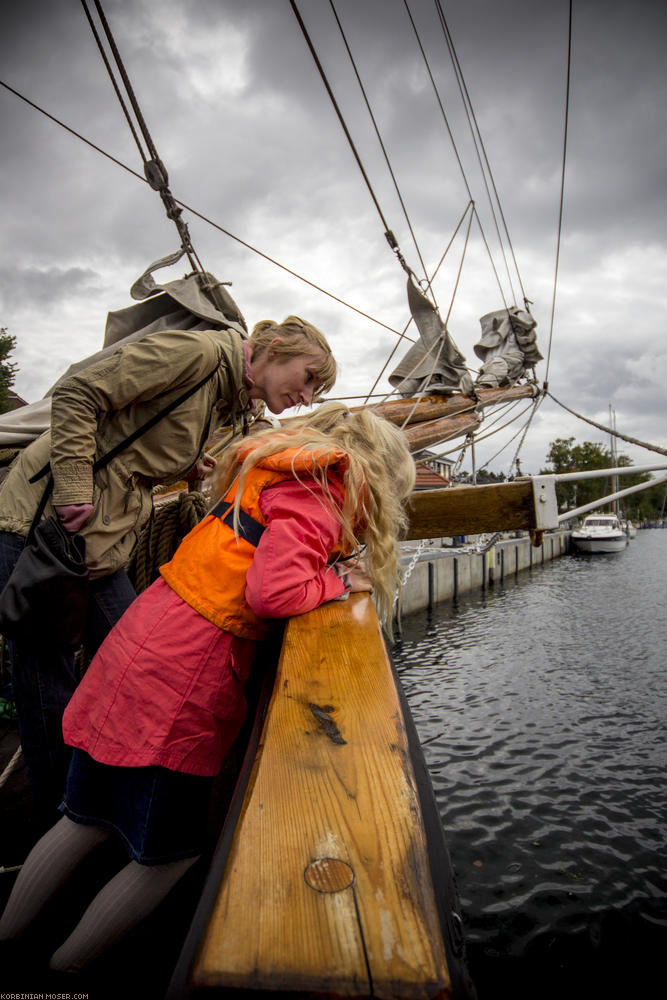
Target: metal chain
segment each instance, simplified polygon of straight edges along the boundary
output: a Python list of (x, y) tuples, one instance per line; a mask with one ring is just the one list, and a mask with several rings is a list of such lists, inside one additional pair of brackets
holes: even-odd
[[(409, 579), (418, 561), (420, 555), (423, 551), (426, 545), (427, 539), (421, 539), (415, 552), (401, 581), (401, 587), (404, 587)], [(398, 599), (398, 592), (395, 593), (394, 600), (394, 607), (395, 609)]]
[(480, 553), (485, 553), (494, 546), (497, 541), (502, 537), (502, 533), (503, 532), (499, 531), (491, 535), (489, 539), (481, 543), (477, 546), (476, 551)]

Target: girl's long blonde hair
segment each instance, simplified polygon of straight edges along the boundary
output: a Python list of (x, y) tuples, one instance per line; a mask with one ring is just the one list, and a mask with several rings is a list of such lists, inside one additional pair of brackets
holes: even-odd
[(242, 458), (238, 451), (248, 452), (248, 439), (228, 447), (219, 460), (214, 483), (215, 497), (224, 496), (238, 475), (239, 480), (235, 503), (236, 517), (247, 473), (267, 457), (287, 449), (322, 452), (335, 447), (344, 451), (349, 460), (344, 476), (345, 497), (342, 510), (331, 495), (327, 478), (327, 468), (314, 463), (312, 473), (321, 486), (326, 499), (341, 526), (342, 549), (359, 554), (361, 540), (366, 546), (364, 560), (365, 568), (373, 583), (378, 612), (385, 625), (390, 629), (394, 594), (400, 583), (398, 572), (397, 540), (405, 530), (407, 518), (403, 503), (412, 491), (415, 480), (415, 467), (404, 435), (394, 425), (367, 410), (351, 413), (343, 404), (329, 403), (297, 421), (288, 429), (262, 431), (252, 437), (253, 449)]

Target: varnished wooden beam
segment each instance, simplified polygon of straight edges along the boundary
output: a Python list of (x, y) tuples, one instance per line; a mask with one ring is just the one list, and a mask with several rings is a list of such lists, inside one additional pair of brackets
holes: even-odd
[[(448, 396), (436, 395), (405, 399), (393, 398), (378, 404), (367, 404), (379, 415), (397, 424), (422, 422), (471, 411), (477, 406), (481, 409), (490, 406), (525, 398), (535, 397), (539, 390), (533, 384), (523, 384), (514, 386), (494, 389), (477, 389), (477, 400), (457, 392)], [(367, 407), (361, 406), (350, 407), (353, 412)]]
[(334, 602), (289, 621), (253, 778), (248, 789), (222, 881), (192, 975), (192, 993), (226, 990), (283, 990), (285, 995), (397, 998), (449, 998), (451, 982), (431, 877), (422, 815), (399, 698), (374, 609), (368, 595), (353, 595), (347, 602)]
[(413, 492), (409, 504), (410, 523), (407, 538), (414, 539), (515, 530), (531, 530), (558, 526), (557, 519), (552, 523), (542, 523), (535, 505), (541, 501), (534, 499), (532, 482), (527, 479), (508, 483), (471, 486), (456, 486), (448, 488)]
[(480, 422), (480, 417), (475, 413), (471, 412), (454, 416), (440, 418), (430, 422), (421, 422), (409, 425), (402, 430), (408, 441), (409, 446), (413, 454), (450, 439), (462, 437), (469, 433), (478, 429)]

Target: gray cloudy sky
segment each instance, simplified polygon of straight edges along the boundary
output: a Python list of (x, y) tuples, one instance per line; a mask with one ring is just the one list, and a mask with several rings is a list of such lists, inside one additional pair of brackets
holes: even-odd
[[(404, 274), (384, 240), (382, 224), (317, 73), (288, 0), (105, 0), (104, 8), (159, 152), (168, 168), (173, 195), (238, 237), (395, 330), (408, 318)], [(667, 6), (654, 0), (574, 0), (571, 95), (562, 246), (548, 381), (551, 392), (570, 407), (606, 425), (612, 405), (619, 431), (667, 447), (663, 401), (667, 353), (664, 332), (667, 309), (667, 68), (664, 57)], [(177, 248), (178, 239), (156, 193), (0, 87), (1, 169), (0, 323), (18, 337), (16, 389), (30, 402), (40, 398), (67, 365), (101, 347), (106, 312), (131, 304), (128, 287), (150, 262)], [(565, 100), (568, 0), (449, 0), (443, 6), (489, 157), (526, 295), (532, 301), (542, 353), (547, 356), (554, 275)], [(428, 271), (434, 270), (469, 198), (403, 0), (336, 0), (335, 6), (362, 78)], [(1, 79), (138, 172), (142, 165), (78, 0), (25, 0), (0, 7)], [(394, 334), (309, 287), (196, 217), (185, 215), (202, 262), (231, 288), (249, 324), (295, 312), (317, 324), (329, 338), (342, 365), (337, 391), (345, 397), (368, 392), (395, 342)], [(419, 261), (328, 0), (300, 0), (299, 5), (386, 219), (410, 265), (419, 272)], [(409, 1), (508, 302), (512, 299), (434, 1)], [(473, 226), (448, 327), (472, 367), (480, 316), (504, 305), (479, 229)], [(537, 412), (521, 452), (523, 471), (539, 472), (551, 439), (570, 435), (609, 444), (604, 434), (578, 421), (547, 399)], [(502, 450), (490, 468), (506, 472), (517, 448), (521, 420), (477, 445), (479, 465)], [(461, 233), (436, 279), (435, 293), (446, 315), (464, 246)], [(653, 463), (654, 454), (621, 444), (637, 465)], [(546, 376), (546, 361), (536, 369), (541, 382)], [(512, 267), (514, 294), (522, 294)], [(179, 264), (164, 279), (184, 273)]]

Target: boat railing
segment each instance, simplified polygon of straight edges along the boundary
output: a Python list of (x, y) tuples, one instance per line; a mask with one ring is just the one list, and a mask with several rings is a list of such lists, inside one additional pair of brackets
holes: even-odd
[[(667, 461), (659, 464), (640, 466), (629, 466), (564, 473), (553, 474), (531, 477), (535, 491), (541, 486), (554, 488), (557, 483), (569, 482), (593, 478), (602, 478), (667, 470)], [(667, 482), (667, 473), (661, 477), (638, 484), (597, 499), (587, 504), (558, 515), (558, 523), (560, 524), (621, 498)]]

